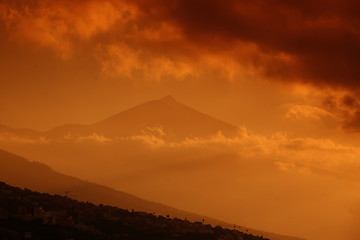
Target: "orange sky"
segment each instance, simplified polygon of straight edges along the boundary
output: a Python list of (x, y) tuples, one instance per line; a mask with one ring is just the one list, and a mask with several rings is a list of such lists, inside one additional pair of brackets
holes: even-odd
[[(18, 128), (24, 127), (44, 131), (66, 123), (94, 123), (135, 105), (170, 94), (181, 102), (211, 116), (240, 127), (242, 131), (236, 138), (230, 139), (220, 135), (209, 139), (190, 139), (175, 144), (147, 135), (130, 138), (146, 149), (144, 156), (149, 155), (161, 165), (167, 156), (190, 156), (195, 152), (195, 162), (203, 157), (218, 160), (219, 156), (228, 156), (261, 162), (267, 158), (284, 174), (293, 173), (294, 182), (311, 175), (306, 181), (317, 181), (317, 173), (341, 180), (318, 180), (314, 191), (326, 186), (321, 199), (330, 207), (337, 199), (326, 202), (323, 196), (346, 196), (346, 204), (359, 203), (360, 197), (352, 192), (358, 185), (360, 150), (360, 69), (358, 65), (360, 54), (360, 2), (353, 0), (338, 1), (332, 0), (305, 1), (263, 0), (244, 1), (228, 0), (135, 0), (65, 0), (61, 1), (41, 0), (1, 0), (0, 6), (0, 124)], [(71, 154), (79, 154), (80, 166), (89, 156), (85, 149), (98, 143), (110, 143), (102, 149), (96, 145), (93, 156), (100, 156), (109, 149), (108, 162), (119, 156), (132, 163), (133, 156), (113, 151), (113, 144), (118, 140), (92, 135), (72, 140), (81, 150), (51, 142), (15, 138), (7, 139), (0, 137), (1, 146), (40, 161), (50, 158), (52, 150), (60, 153), (46, 163), (62, 172), (105, 184), (112, 183), (111, 176), (94, 176), (99, 166), (90, 164), (88, 171), (77, 172), (73, 167), (63, 162), (61, 158), (71, 158)], [(211, 206), (186, 199), (182, 203), (176, 195), (148, 192), (139, 179), (128, 185), (114, 183), (112, 187), (124, 189), (151, 200), (163, 201), (178, 207), (206, 214)], [(284, 229), (282, 220), (276, 219), (268, 226), (251, 218), (250, 212), (238, 211), (249, 217), (248, 224), (275, 231)], [(157, 175), (149, 185), (167, 191), (173, 190)], [(227, 206), (222, 199), (217, 199), (209, 189), (204, 189), (204, 194), (213, 200), (214, 206)], [(211, 169), (205, 171), (204, 176), (219, 177), (231, 182), (225, 173)], [(182, 177), (175, 178), (179, 193), (189, 196), (196, 193), (181, 188)], [(215, 208), (211, 214), (233, 221), (239, 220)], [(131, 179), (138, 175), (130, 167), (123, 172)], [(232, 189), (223, 188), (212, 178), (219, 191), (229, 195)], [(351, 208), (351, 216), (359, 220), (358, 208)], [(284, 232), (294, 234), (307, 232), (294, 228)], [(237, 194), (231, 202), (246, 201)], [(223, 170), (233, 173), (238, 166), (233, 169), (227, 165)], [(292, 186), (283, 186), (278, 182), (287, 192)], [(332, 183), (339, 192), (331, 191)], [(304, 223), (308, 216), (302, 215)], [(236, 183), (243, 183), (236, 177)], [(151, 172), (153, 168), (142, 170)], [(190, 177), (197, 175), (191, 171)], [(282, 205), (275, 201), (274, 206)], [(348, 214), (346, 209), (341, 216)]]
[[(68, 122), (88, 123), (96, 121), (126, 108), (150, 99), (170, 94), (199, 109), (237, 125), (245, 124), (270, 115), (269, 110), (285, 104), (295, 104), (315, 106), (336, 116), (339, 127), (356, 132), (359, 128), (358, 71), (357, 62), (360, 47), (357, 10), (360, 5), (355, 1), (304, 1), (297, 3), (290, 1), (254, 1), (250, 2), (226, 1), (179, 1), (169, 4), (160, 0), (128, 1), (95, 1), (85, 0), (56, 2), (43, 0), (17, 1), (2, 1), (0, 5), (1, 57), (1, 111), (0, 122), (16, 127), (30, 127), (44, 130)], [(294, 83), (302, 85), (303, 92), (294, 90)]]

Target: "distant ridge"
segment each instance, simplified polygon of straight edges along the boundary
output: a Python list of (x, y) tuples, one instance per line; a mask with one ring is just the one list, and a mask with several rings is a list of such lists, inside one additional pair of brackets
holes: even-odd
[(44, 134), (44, 133), (30, 129), (26, 128), (13, 128), (0, 124), (0, 134), (8, 134), (15, 135), (21, 137), (26, 137), (30, 138), (43, 136)]
[(0, 150), (0, 180), (14, 186), (25, 188), (29, 188), (36, 191), (54, 194), (64, 195), (67, 193), (76, 199), (83, 201), (90, 201), (97, 204), (102, 203), (120, 207), (129, 210), (133, 209), (141, 211), (152, 212), (166, 216), (168, 214), (197, 221), (201, 220), (203, 216), (190, 213), (167, 206), (162, 204), (144, 200), (133, 195), (124, 192), (118, 191), (108, 187), (82, 180), (56, 172), (44, 164), (35, 162), (31, 162), (23, 158), (2, 150)]

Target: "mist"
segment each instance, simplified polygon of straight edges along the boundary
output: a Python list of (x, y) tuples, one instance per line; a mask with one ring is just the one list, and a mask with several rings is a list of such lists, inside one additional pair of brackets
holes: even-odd
[(63, 141), (53, 140), (33, 142), (1, 142), (7, 150), (17, 152), (28, 158), (45, 163), (58, 171), (128, 192), (144, 198), (164, 203), (185, 210), (224, 220), (230, 223), (273, 232), (303, 237), (309, 239), (356, 239), (360, 204), (359, 181), (357, 169), (359, 168), (359, 149), (340, 145), (327, 139), (298, 138), (292, 139), (281, 132), (268, 137), (250, 133), (246, 128), (242, 128), (236, 137), (225, 137), (220, 133), (208, 138), (200, 138), (186, 139), (180, 142), (169, 142), (156, 135), (141, 135), (125, 138), (108, 138), (94, 134), (87, 137), (74, 138)]

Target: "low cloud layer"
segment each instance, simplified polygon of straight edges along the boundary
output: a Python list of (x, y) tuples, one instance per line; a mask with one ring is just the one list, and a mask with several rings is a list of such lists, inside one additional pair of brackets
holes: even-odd
[(360, 166), (360, 148), (339, 144), (329, 139), (304, 138), (300, 137), (290, 137), (285, 133), (279, 132), (269, 137), (251, 133), (243, 126), (235, 137), (225, 137), (221, 132), (209, 138), (188, 138), (179, 142), (172, 142), (166, 141), (163, 137), (166, 135), (161, 128), (144, 128), (143, 134), (134, 136), (110, 138), (94, 133), (88, 136), (79, 136), (65, 135), (62, 140), (43, 137), (22, 137), (11, 134), (1, 134), (0, 141), (4, 146), (8, 145), (16, 148), (20, 146), (34, 146), (42, 147), (63, 145), (68, 146), (72, 145), (84, 148), (94, 145), (96, 148), (107, 147), (111, 148), (111, 152), (129, 152), (123, 148), (116, 150), (117, 146), (133, 146), (129, 149), (140, 148), (143, 152), (152, 151), (173, 151), (177, 152), (198, 151), (206, 153), (210, 156), (212, 155), (231, 154), (242, 160), (260, 159), (276, 166), (281, 170), (299, 172), (309, 174), (315, 174), (326, 175), (351, 181), (360, 182), (359, 174), (358, 170)]
[(43, 162), (61, 172), (100, 183), (153, 200), (163, 202), (177, 207), (215, 217), (231, 222), (255, 228), (306, 237), (310, 239), (337, 239), (342, 238), (354, 240), (358, 237), (356, 230), (359, 217), (360, 196), (358, 192), (359, 186), (360, 148), (342, 145), (328, 139), (302, 138), (293, 138), (284, 133), (277, 133), (269, 137), (252, 133), (243, 127), (235, 137), (225, 137), (220, 133), (208, 138), (189, 138), (179, 142), (168, 142), (163, 139), (164, 132), (159, 128), (146, 128), (140, 135), (123, 138), (107, 138), (97, 134), (79, 137), (68, 135), (63, 140), (37, 139), (23, 139), (8, 135), (0, 138), (0, 142), (3, 148), (31, 159)]
[[(338, 144), (328, 139), (298, 138), (293, 138), (289, 137), (284, 133), (277, 133), (270, 137), (247, 133), (249, 132), (243, 127), (238, 136), (233, 138), (227, 138), (220, 133), (210, 138), (200, 138), (188, 139), (179, 143), (169, 143), (154, 135), (147, 135), (135, 136), (130, 139), (142, 142), (154, 149), (168, 148), (183, 149), (195, 148), (206, 149), (211, 152), (225, 152), (234, 153), (242, 159), (266, 159), (270, 162), (274, 163), (283, 170), (298, 170), (302, 172), (318, 174), (328, 174), (334, 177), (343, 177), (343, 179), (360, 181), (357, 177), (356, 169), (360, 166), (360, 149), (356, 147), (351, 147)], [(285, 167), (290, 165), (291, 168)]]

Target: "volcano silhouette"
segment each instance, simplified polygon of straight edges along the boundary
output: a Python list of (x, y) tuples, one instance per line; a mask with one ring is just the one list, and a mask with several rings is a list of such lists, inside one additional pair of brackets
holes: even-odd
[(201, 137), (208, 137), (216, 134), (220, 132), (226, 136), (231, 136), (235, 135), (237, 131), (237, 127), (214, 118), (191, 108), (186, 105), (179, 102), (171, 96), (166, 97), (141, 104), (112, 116), (106, 119), (96, 123), (88, 125), (73, 124), (69, 124), (54, 128), (46, 133), (50, 136), (55, 137), (62, 137), (67, 135), (76, 136), (88, 136), (92, 134), (101, 135), (107, 137), (124, 137), (135, 136), (145, 134), (149, 134), (169, 140), (182, 140), (186, 138)]

